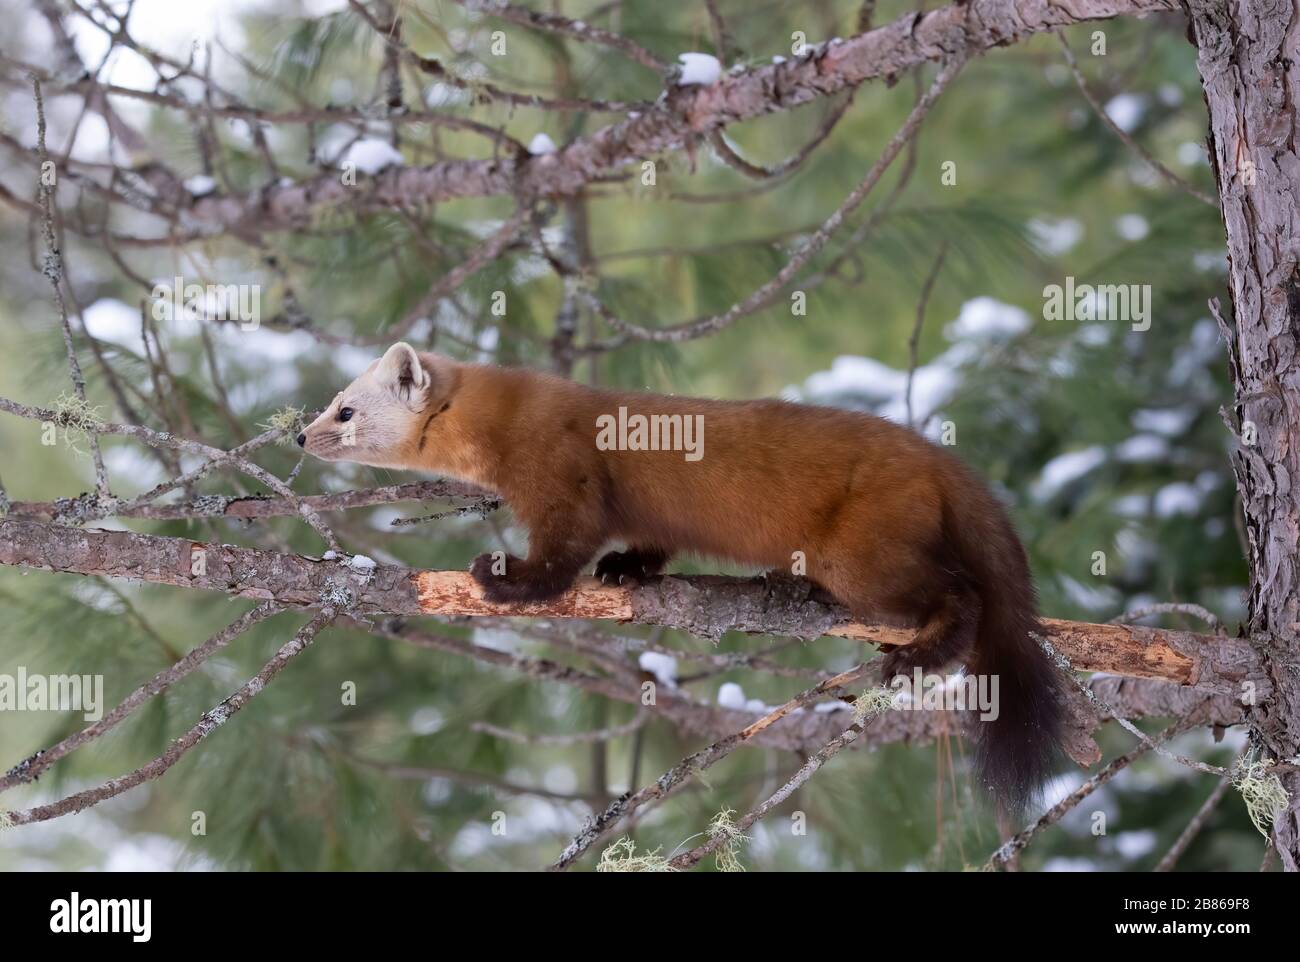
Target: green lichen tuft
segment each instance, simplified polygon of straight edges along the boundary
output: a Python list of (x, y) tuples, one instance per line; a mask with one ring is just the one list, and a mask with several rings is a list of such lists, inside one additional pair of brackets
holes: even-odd
[(1256, 760), (1239, 766), (1233, 777), (1233, 783), (1242, 796), (1253, 824), (1267, 838), (1274, 820), (1288, 807), (1289, 796), (1277, 773), (1271, 770), (1272, 762)]
[(710, 836), (723, 836), (727, 839), (715, 852), (715, 862), (717, 869), (722, 872), (742, 872), (746, 871), (738, 856), (740, 843), (750, 840), (748, 836), (743, 835), (734, 822), (735, 811), (731, 809), (722, 809), (709, 823)]
[(105, 423), (99, 412), (99, 407), (91, 405), (89, 401), (63, 392), (52, 403), (51, 408), (55, 415), (55, 422), (64, 426), (64, 444), (78, 456), (85, 456), (87, 452), (82, 445), (88, 443), (91, 436), (101, 431)]
[(853, 707), (855, 724), (863, 725), (893, 707), (896, 693), (885, 688), (881, 687), (864, 691), (855, 701)]
[(277, 439), (277, 443), (287, 445), (293, 443), (296, 435), (304, 429), (305, 425), (304, 421), (305, 409), (288, 405), (269, 416), (267, 421), (258, 425), (265, 430), (273, 430), (281, 432), (281, 436)]
[(596, 868), (597, 872), (671, 872), (676, 871), (669, 864), (668, 860), (659, 854), (659, 849), (637, 855), (635, 843), (629, 837), (625, 836), (606, 848), (602, 853)]

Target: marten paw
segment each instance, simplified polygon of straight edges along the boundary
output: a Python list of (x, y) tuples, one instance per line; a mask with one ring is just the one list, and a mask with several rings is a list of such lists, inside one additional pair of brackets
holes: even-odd
[(522, 559), (499, 552), (481, 554), (474, 559), (469, 568), (470, 574), (483, 590), (484, 599), (494, 603), (504, 603), (515, 600), (512, 581), (512, 576), (516, 567), (522, 565)]
[(565, 572), (550, 564), (539, 564), (498, 552), (477, 556), (470, 567), (471, 575), (482, 589), (484, 600), (499, 604), (544, 602), (556, 598), (569, 588), (573, 579), (573, 571)]
[(913, 646), (891, 646), (881, 646), (881, 650), (889, 649), (881, 661), (882, 669), (881, 682), (887, 684), (895, 677), (901, 675), (910, 678), (914, 670), (919, 667), (925, 669), (925, 652), (917, 649)]
[(634, 551), (619, 552), (611, 551), (598, 560), (595, 570), (595, 577), (606, 584), (643, 583), (655, 577), (662, 571), (663, 560)]

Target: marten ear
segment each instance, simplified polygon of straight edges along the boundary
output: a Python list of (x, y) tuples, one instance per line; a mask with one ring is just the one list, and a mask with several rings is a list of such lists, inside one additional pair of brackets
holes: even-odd
[(421, 364), (416, 351), (406, 342), (398, 342), (389, 348), (379, 361), (375, 370), (375, 375), (381, 383), (387, 387), (403, 401), (408, 401), (425, 392), (430, 385), (431, 379), (428, 373)]

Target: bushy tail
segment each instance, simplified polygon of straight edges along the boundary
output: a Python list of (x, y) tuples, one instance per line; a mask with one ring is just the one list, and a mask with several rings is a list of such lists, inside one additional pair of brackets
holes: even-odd
[(971, 725), (979, 778), (1011, 815), (1019, 815), (1035, 799), (1050, 772), (1058, 747), (1065, 712), (1060, 673), (1030, 633), (1043, 632), (1036, 613), (1036, 597), (1024, 549), (1001, 505), (983, 490), (967, 494), (969, 509), (955, 512), (947, 533), (963, 568), (973, 581), (983, 603), (975, 645), (966, 662), (967, 673), (997, 680), (997, 717), (986, 721), (973, 714)]

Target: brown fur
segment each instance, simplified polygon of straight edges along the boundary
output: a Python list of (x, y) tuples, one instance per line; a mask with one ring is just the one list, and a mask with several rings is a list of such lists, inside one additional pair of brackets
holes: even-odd
[[(996, 762), (1015, 771), (988, 774), (1010, 805), (1022, 804), (1042, 772), (1060, 716), (1051, 668), (1027, 634), (1038, 627), (1026, 556), (1000, 504), (954, 456), (899, 425), (859, 413), (767, 400), (733, 402), (600, 390), (532, 371), (455, 363), (437, 355), (419, 354), (398, 344), (323, 412), (301, 440), (313, 455), (451, 475), (499, 492), (530, 534), (527, 559), (506, 558), (505, 574), (493, 574), (491, 555), (480, 555), (470, 569), (491, 601), (543, 601), (564, 591), (610, 541), (628, 545), (599, 559), (596, 574), (614, 579), (651, 577), (679, 552), (713, 556), (756, 567), (790, 570), (798, 551), (806, 560), (806, 574), (862, 620), (889, 619), (917, 626), (917, 640), (887, 655), (886, 678), (918, 666), (929, 671), (961, 657), (1001, 676), (1004, 728), (1021, 741), (1013, 759)], [(599, 450), (597, 419), (624, 406), (631, 415), (703, 415), (703, 458), (688, 462), (681, 451)], [(336, 413), (356, 396), (356, 453), (338, 449)], [(377, 451), (366, 449), (367, 426), (387, 438)]]

